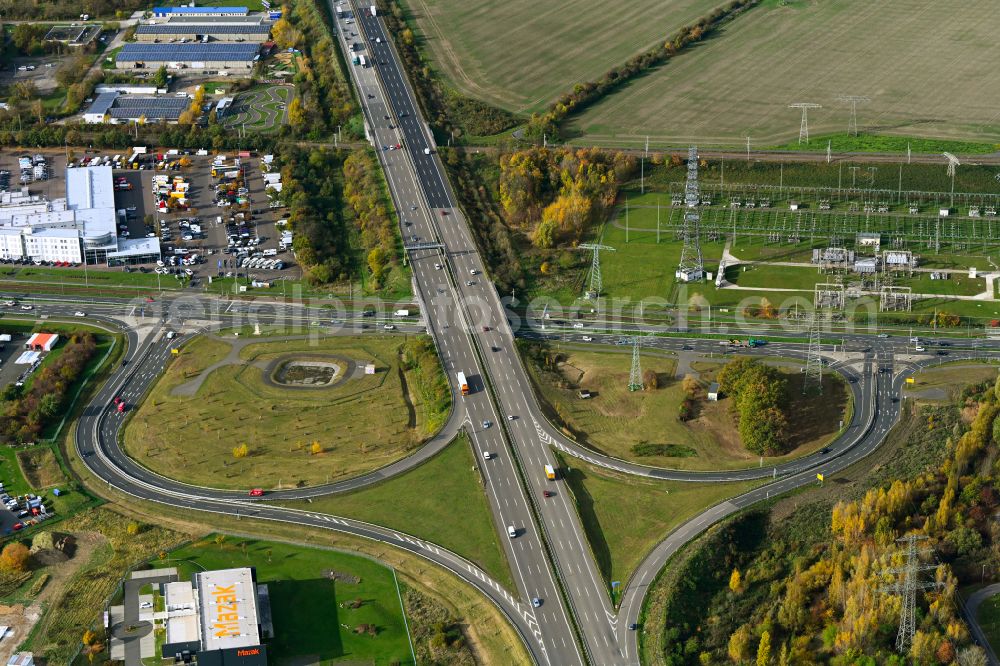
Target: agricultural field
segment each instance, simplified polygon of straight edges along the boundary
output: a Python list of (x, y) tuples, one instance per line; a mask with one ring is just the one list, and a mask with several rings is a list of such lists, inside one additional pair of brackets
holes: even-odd
[[(261, 342), (234, 337), (230, 339), (198, 338), (185, 346), (143, 403), (136, 409), (124, 435), (125, 448), (140, 463), (161, 474), (174, 477), (183, 469), (184, 480), (193, 484), (235, 489), (303, 486), (338, 480), (379, 468), (406, 455), (433, 434), (447, 418), (449, 401), (429, 400), (427, 392), (444, 379), (432, 350), (416, 367), (402, 360), (404, 341), (401, 337), (329, 337), (316, 340), (303, 336)], [(368, 363), (374, 364), (374, 375), (364, 372)], [(328, 382), (307, 386), (308, 382)]]
[[(694, 374), (701, 385), (694, 398), (691, 418), (685, 421), (680, 418), (680, 408), (686, 396), (681, 377), (677, 377), (678, 361), (656, 352), (642, 353), (643, 372), (655, 372), (658, 385), (656, 389), (628, 392), (630, 350), (596, 352), (561, 349), (562, 360), (554, 371), (541, 369), (529, 356), (526, 362), (538, 390), (548, 406), (551, 417), (567, 428), (579, 442), (609, 455), (650, 465), (692, 470), (735, 469), (759, 464), (759, 458), (743, 448), (727, 401), (711, 402), (706, 400), (704, 390), (715, 377), (717, 366), (684, 369), (683, 374)], [(846, 385), (836, 377), (825, 375), (823, 395), (803, 397), (801, 366), (788, 364), (781, 367), (788, 377), (790, 431), (794, 433), (789, 454), (764, 458), (764, 465), (779, 463), (814, 451), (826, 444), (837, 434), (839, 419), (847, 420), (851, 406)], [(592, 399), (582, 400), (576, 396), (581, 387), (592, 392)]]
[(569, 122), (565, 134), (584, 144), (641, 145), (648, 134), (652, 145), (696, 142), (702, 145), (743, 145), (748, 135), (756, 146), (783, 144), (798, 139), (800, 112), (787, 106), (800, 101), (823, 105), (809, 113), (811, 135), (847, 131), (850, 106), (836, 99), (844, 95), (868, 96), (871, 101), (858, 107), (858, 125), (862, 132), (995, 143), (1000, 141), (1000, 122), (996, 114), (1000, 90), (986, 84), (1000, 50), (993, 33), (994, 4), (988, 0), (971, 0), (958, 6), (927, 0), (891, 0), (876, 4), (860, 4), (847, 0), (792, 0), (786, 3), (767, 2), (737, 18), (712, 38), (584, 111)]
[(463, 94), (514, 112), (523, 113), (541, 110), (576, 83), (598, 78), (609, 69), (626, 61), (630, 57), (667, 38), (684, 25), (695, 21), (723, 4), (717, 0), (671, 0), (665, 3), (646, 0), (614, 5), (584, 0), (563, 0), (545, 5), (527, 0), (513, 0), (501, 3), (463, 3), (446, 0), (405, 0), (411, 19), (426, 45), (432, 64), (450, 84)]

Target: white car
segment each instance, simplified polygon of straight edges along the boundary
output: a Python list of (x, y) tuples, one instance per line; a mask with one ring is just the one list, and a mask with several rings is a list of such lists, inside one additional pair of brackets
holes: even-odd
[(921, 346), (922, 345), (918, 345), (916, 346), (915, 347), (915, 351), (920, 352), (921, 352), (925, 351), (925, 347)]
[(148, 601), (144, 601), (139, 604), (139, 608), (142, 609), (148, 609), (153, 607), (153, 603)]
[(483, 451), (483, 459), (488, 460), (492, 459), (493, 455), (491, 452), (487, 451)]
[(592, 342), (593, 340), (594, 339), (590, 336), (583, 336), (582, 339), (585, 342)]
[(33, 306), (31, 305), (25, 304), (27, 305), (21, 305), (20, 309), (28, 311), (33, 310)]
[(384, 330), (394, 330), (395, 328), (395, 326), (391, 324), (385, 324), (383, 327)]
[(86, 317), (86, 313), (82, 311), (76, 311), (74, 314), (75, 317)]
[(439, 263), (435, 263), (435, 268), (436, 270), (440, 270), (442, 269), (442, 265)]
[(585, 325), (581, 322), (577, 322), (573, 324), (573, 328), (576, 329), (583, 329)]

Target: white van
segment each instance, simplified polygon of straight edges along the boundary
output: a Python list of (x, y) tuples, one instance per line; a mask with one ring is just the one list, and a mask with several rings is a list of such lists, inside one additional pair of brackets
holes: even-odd
[(265, 249), (263, 252), (264, 256), (268, 257), (271, 256), (276, 256), (278, 252), (277, 249)]
[(513, 539), (517, 537), (517, 532), (514, 526), (510, 524), (507, 528), (507, 531), (509, 538)]

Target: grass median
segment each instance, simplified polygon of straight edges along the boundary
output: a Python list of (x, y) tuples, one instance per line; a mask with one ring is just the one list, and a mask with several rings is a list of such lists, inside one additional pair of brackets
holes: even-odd
[(685, 521), (716, 504), (760, 485), (760, 481), (725, 483), (688, 483), (649, 480), (600, 468), (574, 458), (560, 456), (560, 465), (566, 485), (572, 493), (583, 526), (599, 569), (609, 587), (612, 581), (619, 581), (624, 585), (634, 570), (655, 546)]
[(310, 502), (288, 502), (289, 506), (353, 518), (399, 530), (447, 548), (474, 562), (508, 589), (514, 589), (509, 566), (499, 540), (468, 438), (463, 434), (433, 458), (403, 475), (357, 492), (314, 499)]

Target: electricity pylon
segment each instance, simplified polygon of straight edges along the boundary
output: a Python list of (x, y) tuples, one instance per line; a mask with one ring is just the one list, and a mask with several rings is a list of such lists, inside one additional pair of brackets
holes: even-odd
[(939, 588), (943, 584), (935, 581), (919, 581), (920, 572), (936, 569), (937, 565), (920, 563), (919, 555), (930, 551), (918, 551), (915, 542), (929, 538), (922, 535), (912, 534), (896, 540), (907, 544), (907, 561), (903, 566), (881, 571), (885, 575), (896, 575), (897, 579), (894, 583), (879, 590), (884, 593), (902, 595), (902, 601), (900, 619), (896, 642), (896, 650), (902, 654), (908, 653), (912, 644), (916, 621), (915, 614), (916, 590)]
[(822, 393), (822, 371), (823, 367), (821, 337), (824, 322), (829, 321), (833, 311), (843, 310), (846, 304), (846, 293), (842, 283), (817, 283), (814, 289), (814, 306), (810, 315), (809, 324), (809, 345), (803, 384), (804, 393), (814, 388)]
[(632, 338), (633, 347), (632, 354), (632, 358), (628, 388), (629, 391), (638, 391), (644, 389), (641, 366), (640, 353), (641, 337), (637, 335)]
[(683, 243), (680, 261), (674, 276), (684, 282), (691, 282), (700, 281), (704, 275), (703, 259), (700, 247), (700, 215), (697, 209), (700, 203), (700, 190), (698, 182), (698, 158), (696, 146), (691, 146), (689, 150), (687, 179), (685, 187), (685, 203), (686, 209), (683, 214), (682, 238)]
[(860, 103), (864, 103), (870, 101), (870, 98), (863, 96), (844, 95), (837, 98), (840, 101), (849, 103), (851, 106), (851, 112), (848, 125), (848, 136), (858, 136), (857, 113), (857, 105)]
[(808, 116), (808, 110), (822, 108), (820, 104), (800, 102), (789, 105), (789, 108), (796, 108), (801, 110), (801, 115), (799, 139), (798, 144), (809, 143)]
[(615, 251), (614, 247), (597, 243), (582, 243), (577, 245), (577, 249), (592, 250), (592, 263), (589, 278), (589, 289), (585, 291), (584, 298), (589, 299), (597, 299), (601, 295), (602, 289), (602, 280), (599, 255), (601, 250), (608, 251)]

